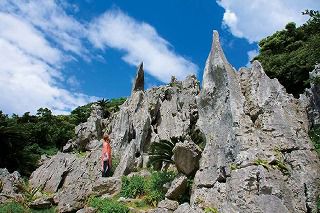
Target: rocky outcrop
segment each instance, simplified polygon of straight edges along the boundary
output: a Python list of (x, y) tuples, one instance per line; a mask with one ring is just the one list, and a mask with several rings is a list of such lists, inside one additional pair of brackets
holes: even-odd
[[(86, 123), (79, 125), (76, 129), (77, 138), (64, 150), (69, 151), (76, 147), (89, 151), (84, 154), (60, 153), (44, 162), (32, 175), (30, 181), (33, 187), (43, 186), (45, 191), (54, 193), (54, 200), (60, 212), (75, 211), (84, 207), (86, 198), (91, 195), (113, 196), (120, 190), (121, 184), (120, 176), (129, 174), (140, 170), (147, 165), (149, 148), (152, 143), (175, 138), (185, 142), (177, 143), (173, 151), (176, 168), (190, 178), (195, 174), (191, 194), (190, 203), (182, 204), (177, 209), (165, 207), (170, 204), (164, 200), (153, 212), (192, 212), (215, 211), (228, 213), (237, 212), (287, 212), (308, 213), (316, 210), (316, 200), (319, 194), (320, 170), (320, 162), (308, 135), (309, 125), (316, 125), (318, 121), (319, 92), (313, 84), (309, 96), (304, 96), (299, 100), (288, 94), (276, 79), (270, 79), (265, 73), (260, 63), (256, 61), (252, 63), (252, 68), (243, 68), (237, 73), (228, 62), (220, 46), (217, 32), (214, 32), (214, 39), (204, 72), (201, 92), (196, 76), (189, 76), (185, 81), (179, 81), (174, 76), (168, 85), (144, 91), (142, 63), (139, 67), (131, 95), (121, 107), (120, 111), (110, 117), (108, 121), (103, 120), (99, 108), (95, 106), (92, 114)], [(104, 129), (110, 134), (113, 156), (121, 160), (112, 178), (100, 179), (100, 139)], [(179, 176), (170, 186), (166, 198), (177, 199), (186, 188), (186, 176)], [(195, 144), (201, 144), (202, 150)], [(314, 72), (320, 72), (318, 67)]]
[(181, 174), (180, 174), (173, 180), (170, 186), (165, 195), (166, 198), (174, 200), (178, 200), (186, 191), (187, 187), (187, 178), (185, 175)]
[(205, 136), (207, 142), (200, 161), (200, 167), (195, 176), (191, 204), (203, 208), (209, 205), (217, 209), (221, 212), (309, 212), (316, 208), (316, 199), (319, 193), (319, 160), (307, 134), (308, 128), (308, 120), (304, 108), (297, 99), (286, 93), (284, 89), (276, 79), (270, 79), (264, 72), (259, 62), (255, 61), (250, 69), (242, 69), (237, 73), (227, 61), (221, 49), (217, 32), (215, 32), (212, 48), (206, 63), (203, 80), (203, 87), (198, 99), (199, 118), (197, 124)]
[(311, 87), (310, 89), (306, 89), (306, 93), (307, 98), (303, 97), (304, 98), (300, 97), (300, 99), (304, 102), (310, 104), (308, 105), (307, 105), (309, 121), (311, 125), (312, 126), (316, 126), (320, 125), (320, 64), (318, 64), (313, 71), (309, 73), (309, 76), (311, 80)]
[(145, 166), (148, 158), (148, 149), (151, 143), (164, 139), (169, 139), (172, 137), (179, 137), (188, 135), (193, 128), (197, 118), (196, 96), (199, 92), (199, 84), (194, 75), (190, 76), (184, 81), (176, 81), (167, 86), (151, 89), (146, 91), (134, 90), (130, 98), (122, 105), (120, 110), (112, 121), (111, 128), (111, 143), (114, 153), (121, 153), (120, 159), (120, 163), (115, 172), (114, 176), (119, 176), (128, 174), (138, 168)]
[(8, 200), (12, 199), (16, 200), (20, 200), (22, 199), (22, 195), (21, 193), (16, 186), (18, 184), (23, 181), (19, 173), (16, 171), (12, 173), (9, 173), (8, 169), (2, 168), (0, 170), (0, 204), (5, 202)]
[(190, 141), (185, 141), (184, 143), (180, 142), (176, 144), (173, 150), (174, 155), (173, 156), (174, 161), (177, 168), (179, 172), (181, 172), (188, 176), (195, 172), (198, 168), (199, 166), (199, 162), (201, 155), (201, 151), (200, 149), (194, 142)]
[(138, 91), (144, 91), (144, 75), (143, 64), (142, 61), (138, 67), (136, 76), (132, 89), (132, 93)]
[(97, 148), (97, 144), (96, 141), (101, 139), (103, 134), (104, 125), (103, 118), (103, 112), (102, 108), (98, 105), (94, 103), (91, 107), (91, 113), (89, 117), (85, 123), (82, 123), (75, 127), (75, 131), (76, 139), (74, 140), (69, 140), (67, 144), (63, 147), (63, 152), (70, 152), (74, 150), (75, 148), (79, 150), (86, 151), (91, 151), (96, 148)]

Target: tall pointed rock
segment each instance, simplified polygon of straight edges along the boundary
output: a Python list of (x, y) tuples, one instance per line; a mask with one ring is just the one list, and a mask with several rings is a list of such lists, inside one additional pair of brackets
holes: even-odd
[(144, 91), (144, 76), (143, 63), (142, 61), (138, 67), (136, 76), (135, 80), (133, 84), (132, 91), (132, 93), (138, 91)]
[(219, 35), (217, 31), (213, 31), (213, 40), (211, 50), (206, 62), (205, 71), (204, 69), (202, 88), (204, 93), (211, 91), (215, 88), (222, 86), (223, 79), (226, 79), (227, 75), (235, 76), (235, 74), (234, 70), (227, 60), (221, 47), (219, 39)]

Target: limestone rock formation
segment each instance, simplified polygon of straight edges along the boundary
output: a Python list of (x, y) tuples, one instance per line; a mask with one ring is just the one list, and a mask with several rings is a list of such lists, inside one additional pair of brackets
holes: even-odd
[[(222, 213), (243, 212), (287, 212), (308, 213), (316, 210), (316, 200), (320, 192), (320, 162), (308, 135), (309, 127), (318, 123), (319, 101), (319, 90), (313, 86), (308, 97), (304, 96), (299, 100), (288, 94), (278, 81), (267, 76), (259, 62), (254, 61), (251, 68), (243, 68), (238, 72), (229, 64), (221, 49), (217, 32), (215, 32), (211, 51), (207, 60), (203, 78), (202, 91), (195, 76), (189, 76), (183, 82), (173, 78), (168, 85), (154, 88), (144, 91), (142, 63), (139, 67), (131, 95), (115, 114), (107, 120), (103, 120), (101, 110), (98, 106), (93, 106), (93, 112), (87, 122), (78, 126), (76, 130), (77, 139), (64, 148), (68, 153), (75, 147), (86, 150), (85, 154), (59, 153), (47, 160), (31, 175), (30, 182), (33, 187), (44, 186), (44, 191), (54, 193), (54, 200), (60, 212), (73, 212), (84, 207), (86, 199), (91, 195), (113, 196), (121, 187), (121, 176), (132, 173), (149, 176), (140, 169), (147, 166), (149, 148), (152, 143), (173, 138), (191, 138), (193, 142), (178, 143), (174, 151), (174, 159), (179, 170), (190, 177), (195, 173), (190, 202), (181, 205), (175, 210), (165, 207), (165, 200), (152, 212), (202, 212), (208, 209), (215, 209)], [(113, 177), (104, 179), (100, 178), (100, 141), (103, 131), (110, 133), (112, 150), (114, 158), (118, 158), (120, 162), (116, 169)], [(177, 177), (172, 186), (177, 185), (168, 191), (167, 198), (177, 199), (173, 192), (186, 182), (187, 176)], [(205, 148), (201, 151), (195, 143)], [(318, 67), (315, 72), (320, 72)]]
[(226, 59), (220, 46), (218, 33), (215, 32), (212, 48), (206, 63), (203, 79), (202, 91), (198, 98), (199, 118), (197, 124), (206, 137), (206, 145), (200, 161), (200, 167), (195, 177), (191, 205), (203, 208), (208, 205), (216, 208), (221, 212), (309, 212), (316, 208), (316, 199), (319, 193), (319, 187), (320, 163), (308, 136), (308, 121), (304, 107), (292, 95), (288, 95), (285, 90), (276, 79), (270, 79), (265, 73), (259, 62), (255, 61), (250, 69), (243, 68), (237, 73)]
[(143, 63), (142, 61), (138, 67), (136, 77), (134, 83), (133, 82), (132, 92), (139, 91), (144, 91), (144, 76)]
[(188, 176), (197, 170), (199, 166), (199, 162), (201, 155), (201, 151), (200, 149), (194, 142), (190, 141), (185, 141), (184, 143), (180, 142), (176, 144), (173, 150), (174, 156), (174, 161), (177, 168), (179, 172), (181, 172)]
[(75, 133), (77, 137), (76, 141), (71, 143), (75, 144), (74, 146), (81, 150), (86, 150), (90, 151), (91, 147), (87, 145), (94, 140), (100, 140), (102, 137), (103, 133), (102, 131), (104, 127), (103, 126), (103, 111), (99, 105), (95, 104), (94, 103), (91, 107), (92, 110), (90, 115), (86, 122), (79, 125), (75, 128)]
[(112, 121), (111, 128), (111, 133), (112, 147), (115, 153), (121, 153), (120, 159), (120, 163), (115, 172), (115, 176), (125, 175), (146, 164), (145, 160), (148, 160), (148, 150), (151, 143), (163, 139), (169, 139), (172, 137), (179, 137), (188, 135), (193, 128), (195, 123), (197, 114), (196, 101), (196, 96), (200, 91), (198, 82), (194, 76), (189, 76), (184, 82), (178, 81), (174, 84), (144, 91), (139, 90), (132, 93), (131, 97), (122, 105), (120, 110)]
[[(315, 126), (320, 125), (320, 83), (316, 84), (312, 82), (311, 83), (311, 88), (306, 90), (306, 94), (309, 99), (310, 100), (302, 100), (308, 102), (309, 102), (308, 111), (309, 120), (312, 126)], [(309, 73), (310, 79), (313, 79), (320, 78), (320, 64), (319, 64), (317, 65), (316, 65), (314, 70), (313, 71)]]
[(184, 194), (187, 188), (187, 178), (185, 175), (181, 174), (180, 174), (173, 180), (170, 186), (165, 195), (166, 198), (174, 200), (178, 200), (180, 196)]
[(3, 170), (1, 167), (0, 172), (0, 204), (5, 202), (8, 200), (12, 199), (21, 200), (22, 196), (21, 191), (20, 193), (18, 189), (15, 185), (22, 181), (22, 179), (19, 173), (16, 171), (10, 174), (8, 170), (4, 168)]

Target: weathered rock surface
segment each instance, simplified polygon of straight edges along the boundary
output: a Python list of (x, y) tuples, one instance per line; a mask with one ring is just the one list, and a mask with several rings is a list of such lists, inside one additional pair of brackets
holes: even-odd
[(76, 147), (82, 150), (86, 150), (88, 143), (94, 140), (100, 140), (102, 137), (103, 133), (102, 131), (104, 127), (103, 126), (103, 111), (99, 105), (95, 104), (94, 103), (91, 107), (92, 111), (89, 117), (86, 122), (79, 125), (75, 128), (75, 133), (77, 137), (77, 139), (74, 143), (76, 144)]
[(132, 92), (139, 91), (144, 91), (144, 75), (143, 64), (142, 61), (138, 67), (136, 76), (135, 80), (133, 84)]
[(180, 174), (173, 180), (165, 196), (165, 197), (169, 199), (176, 200), (182, 195), (184, 194), (187, 188), (187, 177), (185, 175), (181, 174)]
[(40, 198), (39, 198), (33, 201), (29, 204), (29, 207), (35, 209), (47, 209), (51, 207), (53, 203), (53, 198), (49, 197), (42, 197)]
[(174, 212), (175, 213), (199, 213), (204, 212), (201, 209), (193, 207), (190, 206), (189, 203), (184, 203), (180, 205), (179, 206)]
[(199, 166), (199, 162), (201, 155), (201, 151), (200, 149), (194, 142), (190, 141), (186, 141), (184, 142), (180, 142), (176, 144), (173, 150), (174, 156), (174, 161), (177, 168), (179, 172), (181, 172), (188, 176), (197, 170)]
[(114, 176), (119, 176), (128, 174), (138, 168), (145, 166), (148, 158), (148, 149), (151, 143), (163, 139), (169, 139), (172, 137), (179, 137), (188, 135), (194, 126), (197, 114), (196, 101), (196, 96), (199, 92), (199, 83), (194, 76), (189, 76), (184, 82), (177, 81), (167, 86), (151, 89), (146, 91), (134, 90), (131, 96), (121, 107), (120, 111), (112, 121), (111, 128), (111, 145), (115, 153), (121, 153), (120, 159), (120, 163), (115, 172)]
[(5, 202), (10, 199), (14, 199), (19, 200), (23, 197), (22, 196), (21, 192), (19, 192), (17, 187), (15, 185), (22, 181), (22, 179), (19, 173), (16, 171), (12, 173), (9, 173), (7, 169), (3, 168), (1, 168), (0, 171), (0, 204)]
[[(143, 68), (139, 66), (136, 80), (133, 86), (131, 95), (121, 107), (119, 111), (107, 120), (103, 120), (99, 107), (94, 106), (92, 114), (86, 123), (79, 125), (76, 129), (77, 139), (70, 142), (69, 147), (65, 147), (65, 151), (69, 151), (76, 147), (90, 151), (84, 156), (68, 153), (60, 153), (45, 162), (32, 175), (30, 181), (33, 187), (44, 186), (44, 190), (55, 194), (54, 199), (60, 212), (70, 212), (83, 208), (87, 197), (92, 194), (109, 197), (118, 192), (121, 185), (120, 176), (136, 172), (147, 165), (149, 148), (152, 143), (165, 139), (191, 137), (194, 142), (199, 143), (193, 137), (202, 139), (204, 148), (203, 153), (193, 142), (180, 143), (176, 145), (174, 157), (179, 171), (188, 175), (196, 172), (192, 190), (190, 204), (182, 204), (174, 212), (201, 212), (208, 208), (216, 209), (221, 213), (246, 212), (287, 212), (308, 213), (316, 210), (316, 199), (319, 195), (320, 163), (307, 133), (310, 127), (318, 122), (319, 102), (319, 90), (311, 88), (309, 97), (305, 96), (299, 100), (288, 94), (276, 79), (270, 79), (265, 73), (259, 62), (255, 61), (251, 68), (243, 68), (237, 73), (226, 59), (220, 46), (217, 32), (205, 68), (201, 93), (198, 80), (192, 75), (182, 82), (173, 77), (169, 85), (143, 91)], [(121, 160), (113, 178), (100, 179), (100, 141), (104, 129), (110, 133), (113, 156)], [(186, 183), (186, 176), (176, 178), (177, 185), (168, 191), (166, 197), (176, 199), (181, 193), (174, 192)], [(173, 212), (161, 205), (151, 212)], [(315, 72), (319, 73), (319, 66)]]
[(34, 188), (36, 187), (43, 186), (45, 192), (55, 193), (54, 202), (58, 204), (58, 208), (60, 212), (67, 212), (77, 210), (83, 207), (88, 196), (93, 193), (91, 188), (98, 182), (101, 175), (100, 170), (100, 149), (86, 154), (86, 156), (78, 156), (77, 154), (63, 153), (59, 153), (37, 169), (30, 177), (30, 183)]
[(198, 102), (199, 118), (197, 124), (206, 137), (206, 145), (200, 161), (200, 167), (195, 176), (191, 204), (202, 208), (209, 205), (216, 208), (221, 212), (310, 212), (316, 208), (316, 198), (319, 193), (319, 160), (316, 154), (308, 136), (308, 121), (305, 109), (292, 95), (288, 95), (276, 79), (270, 79), (264, 72), (259, 62), (254, 62), (251, 69), (242, 69), (237, 73), (226, 60), (219, 43), (218, 33), (215, 33), (213, 45), (207, 61), (203, 79), (203, 87)]
[[(311, 82), (311, 87), (310, 89), (306, 89), (306, 95), (308, 99), (302, 98), (302, 101), (310, 103), (307, 105), (309, 121), (311, 125), (311, 126), (315, 126), (320, 125), (320, 86), (318, 83), (317, 85)], [(320, 64), (316, 65), (314, 70), (313, 71), (309, 73), (310, 79), (320, 78)]]
[(180, 204), (176, 201), (167, 199), (165, 200), (163, 200), (158, 203), (158, 208), (162, 208), (173, 211), (177, 209), (179, 205)]

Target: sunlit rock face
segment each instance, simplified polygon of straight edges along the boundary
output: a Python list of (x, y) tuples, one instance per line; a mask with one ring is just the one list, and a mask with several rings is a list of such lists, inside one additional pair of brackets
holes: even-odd
[[(308, 94), (296, 99), (285, 91), (284, 87), (275, 79), (269, 79), (258, 61), (253, 62), (252, 68), (243, 68), (237, 71), (229, 64), (220, 46), (218, 33), (214, 32), (212, 47), (205, 66), (201, 91), (199, 83), (195, 76), (190, 76), (179, 82), (174, 76), (168, 85), (144, 90), (144, 73), (142, 64), (138, 65), (137, 74), (132, 89), (132, 94), (121, 107), (119, 111), (107, 119), (102, 119), (102, 112), (96, 107), (87, 122), (77, 127), (77, 138), (70, 142), (70, 147), (66, 147), (65, 153), (60, 153), (45, 161), (32, 175), (30, 181), (33, 187), (43, 186), (44, 190), (54, 194), (54, 200), (60, 212), (68, 212), (83, 208), (86, 199), (93, 194), (105, 194), (111, 196), (120, 190), (121, 182), (120, 176), (129, 174), (146, 167), (149, 159), (149, 149), (151, 144), (163, 140), (180, 139), (173, 150), (176, 169), (181, 173), (178, 177), (183, 177), (181, 183), (187, 182), (187, 176), (194, 177), (190, 203), (180, 205), (174, 212), (202, 212), (209, 207), (225, 213), (240, 212), (270, 212), (274, 213), (297, 212), (315, 212), (320, 180), (320, 162), (308, 135), (309, 127), (317, 122), (317, 93), (313, 86)], [(112, 178), (106, 179), (100, 178), (101, 135), (105, 132), (110, 134), (113, 157), (120, 161)], [(76, 146), (88, 151), (83, 155), (70, 153)], [(181, 195), (176, 194), (169, 190), (168, 197), (175, 199)], [(170, 185), (174, 188), (177, 178)], [(159, 208), (154, 211), (161, 212), (164, 207)], [(311, 117), (310, 113), (316, 116)]]
[(202, 90), (197, 101), (199, 113), (199, 118), (197, 124), (206, 137), (206, 146), (203, 152), (200, 167), (195, 177), (191, 202), (193, 206), (204, 208), (208, 206), (213, 206), (223, 212), (310, 212), (315, 209), (317, 196), (319, 192), (319, 161), (308, 135), (308, 120), (305, 108), (300, 102), (291, 95), (287, 94), (282, 85), (275, 79), (270, 79), (265, 73), (260, 63), (256, 61), (252, 63), (252, 68), (243, 68), (238, 72), (228, 63), (220, 46), (218, 33), (215, 32), (211, 51), (207, 60), (203, 78)]

